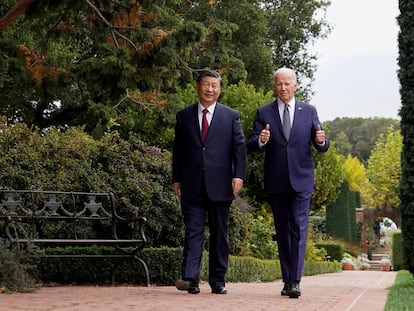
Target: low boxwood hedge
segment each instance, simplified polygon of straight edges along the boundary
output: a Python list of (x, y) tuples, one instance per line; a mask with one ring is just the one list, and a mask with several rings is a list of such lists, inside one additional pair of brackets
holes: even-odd
[[(40, 278), (45, 282), (50, 283), (91, 284), (110, 284), (112, 267), (118, 262), (113, 259), (69, 258), (53, 258), (42, 261), (39, 265)], [(230, 282), (270, 282), (281, 278), (281, 272), (278, 260), (263, 260), (251, 257), (230, 256), (228, 272), (225, 279)], [(152, 248), (144, 249), (141, 253), (141, 258), (146, 261), (150, 273), (151, 283), (158, 285), (173, 285), (176, 279), (180, 277), (182, 254), (182, 248), (166, 248)], [(142, 265), (136, 260), (127, 260), (117, 269), (116, 280), (117, 284), (144, 284), (145, 280)], [(305, 262), (304, 275), (310, 275), (335, 272), (341, 271), (341, 263), (334, 261)], [(200, 274), (202, 280), (207, 280), (208, 270), (208, 253), (204, 252)], [(91, 247), (90, 252), (110, 252), (114, 250), (99, 247)], [(60, 248), (59, 252), (65, 251)], [(55, 251), (52, 249), (47, 252)]]

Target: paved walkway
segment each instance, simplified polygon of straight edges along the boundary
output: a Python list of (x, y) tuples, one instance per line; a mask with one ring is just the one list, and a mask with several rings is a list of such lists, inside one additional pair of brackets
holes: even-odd
[(211, 294), (208, 284), (201, 284), (201, 294), (193, 295), (177, 290), (172, 286), (137, 287), (133, 286), (102, 287), (86, 286), (45, 287), (33, 293), (0, 294), (0, 311), (14, 310), (47, 311), (78, 311), (95, 310), (122, 311), (129, 310), (162, 311), (194, 310), (211, 311), (223, 310), (228, 311), (265, 311), (269, 310), (310, 311), (378, 311), (384, 309), (388, 292), (387, 288), (394, 283), (396, 272), (368, 271), (342, 271), (344, 272), (303, 277), (301, 284), (302, 296), (297, 299), (290, 299), (279, 294), (283, 284), (280, 280), (272, 283), (227, 283), (229, 293), (225, 295)]

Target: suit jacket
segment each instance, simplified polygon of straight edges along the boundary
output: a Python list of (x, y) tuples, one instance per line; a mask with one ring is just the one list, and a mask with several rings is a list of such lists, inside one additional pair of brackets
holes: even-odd
[(198, 102), (179, 111), (176, 116), (175, 136), (173, 148), (172, 168), (173, 172), (173, 183), (181, 182), (181, 202), (193, 202), (199, 200), (203, 177), (209, 198), (214, 201), (230, 201), (234, 199), (232, 187), (232, 178), (238, 178), (245, 179), (246, 163), (246, 154), (245, 139), (241, 126), (238, 112), (217, 102), (209, 128), (206, 140), (202, 142), (198, 116)]
[(261, 149), (258, 142), (261, 130), (265, 128), (266, 124), (270, 124), (270, 139), (265, 146), (264, 183), (265, 192), (269, 194), (283, 192), (289, 189), (289, 183), (296, 192), (312, 192), (314, 189), (314, 164), (311, 149), (312, 143), (318, 151), (323, 152), (327, 151), (329, 147), (329, 140), (326, 138), (324, 146), (318, 145), (315, 140), (316, 132), (316, 126), (320, 124), (315, 106), (299, 101), (295, 101), (295, 107), (294, 118), (291, 130), (289, 141), (287, 141), (283, 133), (283, 128), (278, 108), (277, 99), (258, 108), (254, 121), (252, 133), (248, 141), (248, 150), (253, 151)]

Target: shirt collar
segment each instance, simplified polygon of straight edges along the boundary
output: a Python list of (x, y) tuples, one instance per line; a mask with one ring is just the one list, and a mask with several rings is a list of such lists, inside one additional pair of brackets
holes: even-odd
[[(287, 103), (290, 106), (288, 107), (294, 110), (295, 108), (295, 97), (294, 97)], [(280, 108), (284, 108), (285, 107), (285, 103), (280, 100), (281, 99), (277, 98), (278, 107)]]
[[(210, 105), (207, 109), (209, 113), (213, 114), (217, 103), (215, 102), (214, 104)], [(201, 105), (200, 101), (198, 104), (198, 109), (199, 113), (203, 113), (202, 112), (205, 108)]]

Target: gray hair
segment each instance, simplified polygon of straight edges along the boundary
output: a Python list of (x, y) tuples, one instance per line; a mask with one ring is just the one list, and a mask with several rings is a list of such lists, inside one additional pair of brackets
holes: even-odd
[(294, 79), (294, 80), (297, 84), (297, 77), (295, 71), (289, 68), (285, 67), (282, 67), (278, 69), (274, 72), (274, 78), (276, 78), (276, 75), (280, 73), (287, 73), (291, 75)]

